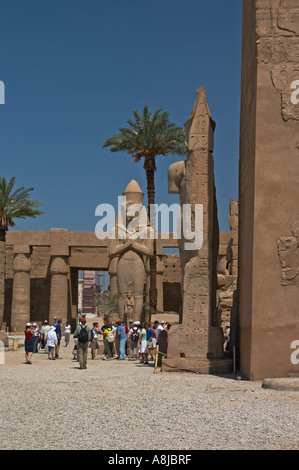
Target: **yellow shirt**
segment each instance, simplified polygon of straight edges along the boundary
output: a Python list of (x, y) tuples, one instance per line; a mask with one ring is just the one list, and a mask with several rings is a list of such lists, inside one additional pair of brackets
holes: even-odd
[(109, 331), (113, 331), (113, 329), (111, 328), (107, 328), (109, 329), (105, 329), (104, 332), (104, 339), (107, 339), (108, 337)]

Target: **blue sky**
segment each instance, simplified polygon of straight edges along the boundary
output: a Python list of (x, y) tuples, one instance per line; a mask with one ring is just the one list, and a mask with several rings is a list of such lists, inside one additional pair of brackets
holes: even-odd
[[(146, 180), (142, 163), (134, 163), (128, 154), (111, 154), (109, 149), (102, 149), (102, 142), (126, 124), (134, 109), (142, 110), (146, 103), (152, 111), (160, 107), (169, 112), (171, 121), (180, 127), (187, 120), (195, 100), (197, 87), (205, 87), (212, 117), (216, 122), (214, 155), (216, 190), (220, 230), (228, 231), (229, 200), (238, 198), (239, 121), (240, 109), (242, 4), (240, 0), (215, 0), (211, 3), (204, 0), (108, 0), (12, 0), (1, 3), (0, 20), (0, 78), (5, 84), (5, 105), (0, 105), (0, 134), (1, 176), (16, 176), (18, 186), (34, 187), (32, 197), (43, 202), (44, 216), (17, 222), (16, 230), (48, 230), (53, 227), (64, 228), (75, 231), (93, 231), (98, 220), (95, 216), (95, 208), (102, 203), (110, 203), (117, 207), (117, 199), (131, 179), (136, 179), (146, 194)], [(169, 165), (182, 157), (158, 157), (156, 177), (156, 202), (171, 204), (178, 201), (177, 196), (167, 194), (167, 170)]]

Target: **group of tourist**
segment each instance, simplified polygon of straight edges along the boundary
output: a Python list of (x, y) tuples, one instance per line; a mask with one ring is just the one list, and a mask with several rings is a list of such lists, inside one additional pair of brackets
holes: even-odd
[(103, 360), (109, 360), (116, 359), (123, 360), (127, 358), (130, 360), (140, 360), (140, 363), (147, 364), (149, 360), (155, 360), (156, 348), (159, 335), (162, 330), (168, 331), (171, 325), (168, 323), (155, 321), (152, 328), (148, 323), (134, 322), (130, 321), (129, 328), (124, 321), (119, 320), (114, 324), (105, 319), (102, 327), (100, 327), (98, 322), (94, 322), (92, 328), (88, 327), (86, 323), (86, 319), (82, 317), (74, 333), (75, 344), (73, 352), (74, 358), (78, 360), (81, 369), (87, 369), (88, 344), (91, 349), (91, 359), (97, 361), (96, 352), (99, 347), (99, 339), (102, 334), (104, 346), (103, 355)]
[(140, 359), (140, 362), (147, 364), (149, 360), (155, 360), (156, 348), (159, 335), (162, 330), (168, 331), (170, 327), (170, 324), (163, 321), (160, 323), (156, 320), (151, 328), (150, 323), (130, 322), (129, 328), (124, 321), (119, 321), (115, 324), (109, 324), (107, 320), (104, 320), (104, 324), (101, 329), (103, 335), (104, 347), (104, 360), (109, 360), (114, 358), (124, 360), (126, 357), (130, 360)]
[(69, 345), (71, 330), (71, 325), (67, 322), (64, 327), (64, 332), (62, 332), (62, 319), (54, 318), (53, 324), (51, 326), (46, 319), (43, 323), (42, 327), (39, 329), (37, 323), (27, 323), (24, 331), (25, 337), (25, 364), (32, 364), (31, 360), (34, 353), (38, 353), (39, 350), (46, 350), (48, 354), (48, 359), (54, 360), (56, 359), (60, 359), (59, 353), (62, 336), (64, 335), (65, 339), (65, 345)]
[[(80, 369), (86, 369), (87, 365), (88, 347), (90, 347), (92, 360), (97, 360), (97, 351), (100, 347), (99, 342), (100, 337), (102, 336), (104, 346), (103, 355), (103, 360), (119, 359), (138, 360), (143, 364), (148, 364), (150, 360), (155, 361), (156, 349), (160, 332), (164, 330), (167, 334), (171, 324), (155, 320), (152, 326), (148, 323), (134, 322), (131, 319), (128, 327), (121, 319), (115, 323), (104, 319), (103, 325), (100, 327), (98, 322), (94, 322), (92, 328), (87, 325), (86, 318), (82, 317), (74, 333), (74, 339), (73, 358), (79, 362)], [(31, 364), (32, 354), (36, 353), (40, 350), (46, 350), (49, 360), (53, 360), (60, 359), (59, 351), (62, 337), (64, 336), (65, 340), (65, 347), (70, 343), (71, 326), (68, 322), (64, 324), (64, 332), (62, 332), (62, 320), (55, 318), (51, 326), (46, 319), (40, 329), (36, 323), (27, 323), (25, 329), (25, 364)]]

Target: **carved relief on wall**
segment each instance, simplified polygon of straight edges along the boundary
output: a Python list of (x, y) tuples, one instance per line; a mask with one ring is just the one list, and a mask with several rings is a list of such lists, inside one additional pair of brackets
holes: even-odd
[(299, 216), (293, 225), (290, 236), (280, 238), (277, 245), (278, 249), (278, 253), (281, 265), (281, 285), (285, 286), (292, 285), (297, 285), (299, 278), (299, 236)]
[(281, 66), (273, 66), (271, 73), (271, 79), (276, 91), (280, 92), (281, 96), (281, 107), (282, 117), (284, 121), (293, 120), (299, 120), (299, 100), (296, 99), (297, 95), (299, 96), (299, 92), (296, 92), (295, 88), (299, 88), (299, 86), (296, 87), (296, 83), (299, 82), (299, 66), (295, 67), (291, 66), (286, 66), (282, 68)]

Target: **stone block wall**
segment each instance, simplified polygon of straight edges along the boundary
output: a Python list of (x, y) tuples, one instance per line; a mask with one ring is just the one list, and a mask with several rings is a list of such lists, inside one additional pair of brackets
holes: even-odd
[(298, 218), (299, 182), (299, 101), (296, 86), (299, 82), (298, 54), (299, 50), (299, 6), (297, 0), (243, 0), (242, 80), (240, 140), (239, 201), (239, 272), (238, 287), (239, 291), (240, 361), (241, 373), (252, 381), (271, 377), (282, 377), (299, 374), (299, 366), (291, 362), (291, 345), (294, 340), (299, 340), (299, 278), (294, 271), (297, 255), (296, 241), (290, 238), (287, 243), (294, 244), (287, 257), (283, 238), (294, 237), (292, 230)]

